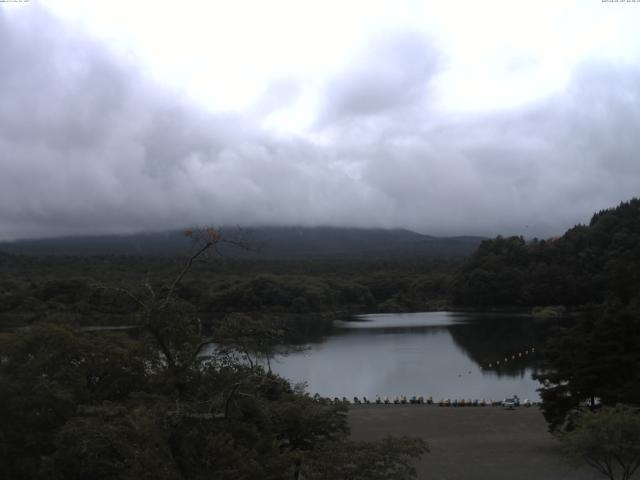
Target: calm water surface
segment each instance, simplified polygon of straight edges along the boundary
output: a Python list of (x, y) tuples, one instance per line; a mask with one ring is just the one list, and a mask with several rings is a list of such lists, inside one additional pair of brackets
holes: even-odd
[(521, 398), (538, 399), (537, 389), (540, 384), (530, 378), (540, 360), (530, 349), (539, 346), (547, 336), (550, 325), (527, 316), (444, 312), (362, 315), (351, 321), (336, 322), (334, 334), (319, 343), (310, 344), (310, 350), (278, 358), (273, 365), (273, 370), (294, 382), (307, 382), (309, 392), (327, 396), (366, 397), (405, 395), (430, 395), (435, 398), (489, 398), (499, 399), (516, 394)]

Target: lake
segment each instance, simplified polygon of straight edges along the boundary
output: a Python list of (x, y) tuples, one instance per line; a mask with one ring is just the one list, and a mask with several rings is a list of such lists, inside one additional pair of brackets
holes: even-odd
[(272, 367), (274, 371), (295, 383), (306, 382), (310, 393), (333, 397), (367, 396), (370, 400), (379, 396), (414, 395), (433, 396), (434, 400), (442, 398), (472, 398), (500, 399), (516, 394), (522, 399), (538, 400), (539, 383), (530, 378), (541, 362), (536, 350), (544, 341), (552, 324), (537, 320), (527, 315), (442, 312), (361, 315), (350, 321), (335, 321), (334, 333), (320, 342), (311, 344), (308, 350), (277, 358)]

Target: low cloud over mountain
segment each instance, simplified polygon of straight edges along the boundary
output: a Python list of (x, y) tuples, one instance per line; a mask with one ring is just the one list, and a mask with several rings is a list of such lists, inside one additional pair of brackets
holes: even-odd
[(303, 132), (285, 133), (266, 127), (265, 119), (280, 105), (295, 106), (310, 88), (306, 79), (292, 77), (268, 87), (256, 108), (234, 113), (215, 112), (196, 105), (177, 90), (156, 83), (133, 57), (123, 56), (74, 25), (35, 5), (19, 9), (0, 8), (0, 235), (1, 239), (94, 233), (115, 233), (172, 228), (194, 223), (402, 227), (436, 235), (517, 233), (546, 236), (588, 219), (591, 212), (637, 195), (640, 182), (640, 135), (640, 67), (598, 60), (581, 63), (564, 89), (525, 104), (486, 112), (453, 112), (438, 106), (438, 77), (448, 70), (447, 56), (429, 36), (409, 30), (391, 30), (368, 40), (358, 55), (314, 88), (312, 120)]

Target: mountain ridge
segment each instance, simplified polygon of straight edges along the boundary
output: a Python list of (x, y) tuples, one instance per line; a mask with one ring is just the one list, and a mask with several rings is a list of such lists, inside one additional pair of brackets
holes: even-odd
[[(440, 257), (448, 258), (468, 256), (485, 237), (469, 236), (439, 237), (421, 234), (407, 229), (358, 228), (352, 227), (291, 227), (270, 226), (245, 228), (227, 227), (220, 228), (224, 237), (243, 241), (255, 247), (252, 251), (244, 251), (221, 244), (221, 254), (252, 258), (284, 259), (373, 257), (386, 258), (413, 256)], [(191, 240), (184, 236), (182, 229), (119, 235), (72, 236), (38, 239), (28, 239), (0, 242), (0, 252), (30, 255), (149, 255), (162, 256), (183, 254), (189, 251)]]

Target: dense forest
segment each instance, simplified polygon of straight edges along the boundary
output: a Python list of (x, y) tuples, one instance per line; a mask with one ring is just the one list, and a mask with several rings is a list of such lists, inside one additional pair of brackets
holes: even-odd
[[(0, 334), (0, 475), (4, 478), (148, 479), (249, 478), (411, 478), (415, 472), (410, 461), (426, 451), (426, 444), (418, 439), (390, 438), (380, 442), (350, 442), (344, 406), (323, 403), (260, 366), (275, 354), (298, 348), (297, 344), (330, 332), (333, 319), (367, 311), (400, 311), (440, 308), (445, 304), (452, 275), (459, 262), (455, 259), (412, 258), (405, 255), (371, 255), (364, 258), (324, 255), (317, 258), (261, 258), (243, 253), (254, 245), (234, 239), (226, 244), (221, 233), (212, 229), (203, 243), (202, 237), (186, 243), (181, 256), (172, 251), (153, 252), (152, 245), (147, 255), (81, 255), (75, 249), (54, 254), (0, 253), (0, 323), (8, 333), (19, 327), (30, 327), (17, 333)], [(86, 327), (135, 325), (134, 334), (93, 331)], [(212, 342), (219, 347), (213, 352), (201, 349)]]
[[(447, 304), (449, 284), (458, 262), (454, 260), (357, 260), (349, 261), (327, 260), (255, 260), (216, 256), (195, 265), (176, 291), (176, 295), (195, 309), (205, 324), (230, 312), (240, 312), (279, 316), (304, 328), (320, 330), (334, 318), (355, 313), (383, 311), (411, 311), (441, 309)], [(80, 325), (129, 325), (134, 323), (138, 306), (126, 294), (108, 287), (135, 287), (146, 282), (159, 282), (178, 269), (185, 259), (180, 257), (144, 256), (36, 256), (0, 254), (0, 325), (11, 326), (27, 325), (38, 321), (64, 317)]]
[(604, 210), (594, 214), (589, 224), (575, 226), (560, 237), (546, 240), (534, 239), (528, 242), (522, 237), (500, 237), (483, 241), (478, 248), (465, 262), (458, 272), (452, 286), (454, 304), (480, 306), (515, 306), (562, 305), (573, 307), (596, 303), (615, 298), (626, 304), (632, 301), (640, 290), (640, 199), (633, 199), (614, 208)]
[(575, 310), (575, 321), (572, 326), (557, 329), (545, 347), (546, 369), (537, 375), (543, 386), (540, 391), (543, 402), (543, 410), (552, 430), (572, 429), (572, 414), (586, 405), (593, 409), (603, 405), (640, 405), (640, 274), (640, 199), (634, 199), (594, 214), (589, 224), (576, 226), (557, 239), (525, 241), (521, 236), (483, 241), (477, 251), (460, 267), (452, 284), (452, 296), (455, 304), (491, 307), (562, 305)]
[[(197, 240), (198, 248), (175, 268), (156, 269), (152, 275), (131, 268), (149, 263), (113, 262), (109, 259), (52, 259), (49, 263), (41, 258), (3, 257), (5, 301), (9, 308), (31, 313), (30, 328), (0, 334), (0, 477), (15, 479), (248, 479), (316, 479), (351, 478), (356, 479), (415, 478), (412, 460), (426, 452), (426, 442), (417, 438), (389, 438), (376, 442), (350, 441), (344, 406), (309, 396), (301, 385), (294, 385), (270, 372), (269, 358), (289, 347), (286, 330), (271, 316), (249, 315), (237, 311), (223, 316), (204, 329), (187, 277), (207, 284), (211, 277), (194, 275), (206, 271), (212, 264), (195, 262), (224, 241), (217, 230), (207, 229)], [(79, 328), (96, 311), (125, 316), (139, 327), (134, 335)], [(257, 291), (272, 289), (261, 298), (271, 298), (285, 282), (257, 276)], [(319, 289), (318, 298), (325, 301), (322, 285), (311, 282), (289, 296)], [(278, 309), (289, 304), (253, 302), (251, 308)], [(223, 305), (238, 305), (238, 298)], [(267, 369), (258, 360), (267, 360)]]
[[(572, 325), (556, 329), (543, 352), (545, 362), (538, 374), (545, 416), (552, 430), (572, 429), (573, 413), (581, 408), (620, 404), (640, 405), (640, 202), (635, 199), (595, 214), (588, 225), (575, 226), (559, 238), (543, 240), (515, 237), (486, 240), (465, 260), (432, 257), (347, 259), (272, 259), (205, 257), (225, 241), (220, 232), (211, 228), (193, 235), (194, 249), (185, 256), (79, 255), (30, 255), (10, 253), (0, 254), (0, 319), (6, 330), (0, 337), (0, 474), (3, 478), (92, 479), (307, 478), (400, 479), (413, 477), (412, 460), (426, 452), (427, 446), (421, 439), (389, 438), (381, 442), (350, 442), (344, 407), (308, 395), (302, 386), (294, 386), (270, 372), (269, 358), (297, 347), (297, 343), (327, 332), (334, 318), (360, 312), (429, 310), (451, 306), (499, 308), (562, 305), (574, 311)], [(465, 333), (453, 329), (453, 340), (463, 345), (474, 343), (473, 354), (483, 358), (483, 339), (501, 335), (480, 329)], [(136, 325), (136, 334), (96, 331), (84, 327), (104, 325)], [(219, 347), (212, 351), (204, 348), (213, 342)], [(16, 332), (17, 325), (30, 327)]]

